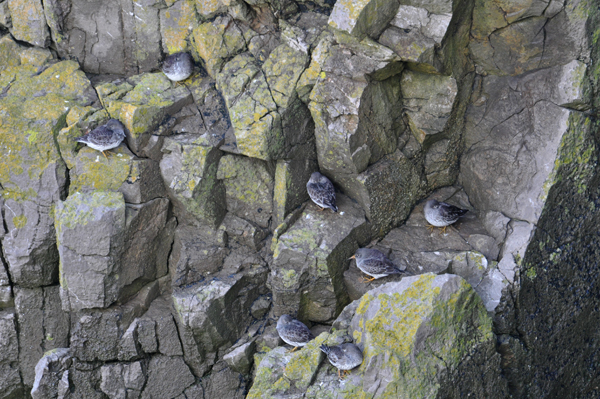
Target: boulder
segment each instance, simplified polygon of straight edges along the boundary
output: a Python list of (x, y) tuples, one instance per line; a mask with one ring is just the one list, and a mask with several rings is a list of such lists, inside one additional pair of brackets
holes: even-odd
[(337, 195), (338, 214), (328, 210), (320, 212), (314, 204), (309, 204), (299, 218), (286, 232), (279, 236), (273, 255), (273, 264), (269, 278), (269, 284), (273, 293), (274, 311), (275, 315), (288, 314), (297, 314), (300, 319), (321, 322), (332, 320), (349, 300), (343, 282), (343, 273), (347, 266), (347, 260), (359, 246), (364, 245), (370, 238), (370, 230), (362, 209), (345, 196)]
[(260, 264), (249, 264), (237, 273), (231, 268), (237, 265), (224, 269), (211, 279), (183, 288), (174, 290), (172, 296), (179, 323), (187, 328), (192, 333), (198, 349), (201, 353), (202, 358), (225, 348), (229, 347), (241, 337), (253, 320), (250, 312), (250, 308), (255, 299), (263, 293), (267, 272), (266, 267)]
[[(141, 399), (162, 398), (174, 398), (195, 382), (195, 378), (181, 356), (172, 357), (161, 355), (156, 355), (151, 358), (148, 365), (147, 374), (147, 381), (143, 389)], [(165, 381), (170, 381), (166, 385)]]
[(128, 82), (119, 85), (112, 83), (106, 83), (97, 87), (101, 102), (112, 118), (120, 120), (126, 126), (127, 141), (129, 148), (138, 156), (146, 155), (143, 150), (149, 142), (151, 132), (159, 126), (165, 119), (193, 101), (192, 93), (183, 86), (172, 87), (171, 81), (161, 72), (138, 75), (130, 78)]
[(119, 363), (107, 365), (101, 367), (101, 373), (102, 379), (100, 389), (111, 398), (118, 398), (122, 399), (135, 398), (139, 398), (142, 390), (146, 381), (146, 376), (141, 361), (123, 364)]
[(162, 51), (166, 54), (171, 54), (183, 51), (189, 51), (190, 47), (187, 40), (193, 29), (197, 27), (199, 23), (199, 19), (196, 13), (195, 6), (195, 0), (180, 0), (176, 1), (169, 1), (168, 7), (160, 10), (160, 30), (162, 45)]
[(398, 9), (399, 3), (395, 1), (385, 0), (364, 0), (358, 1), (344, 0), (340, 0), (335, 3), (329, 19), (329, 24), (331, 27), (345, 31), (361, 39), (366, 36), (377, 38), (393, 18)]

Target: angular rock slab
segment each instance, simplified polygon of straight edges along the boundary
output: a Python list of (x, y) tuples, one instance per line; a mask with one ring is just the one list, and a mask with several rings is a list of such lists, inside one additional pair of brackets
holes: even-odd
[(32, 399), (40, 399), (55, 398), (59, 397), (60, 384), (64, 377), (68, 380), (69, 368), (71, 367), (72, 361), (69, 348), (59, 348), (46, 352), (35, 366), (35, 379), (31, 393)]
[(64, 61), (49, 66), (38, 74), (38, 68), (31, 65), (13, 66), (3, 72), (0, 87), (11, 89), (0, 100), (0, 153), (3, 161), (0, 167), (0, 183), (3, 189), (5, 223), (8, 229), (3, 239), (3, 249), (13, 283), (26, 287), (49, 285), (56, 282), (58, 264), (52, 218), (49, 214), (50, 206), (64, 196), (67, 181), (65, 165), (53, 137), (65, 124), (65, 118), (71, 107), (87, 106), (97, 99), (92, 87), (76, 62)]
[[(491, 329), (492, 323), (480, 299), (468, 283), (458, 276), (425, 274), (420, 276), (408, 277), (397, 283), (389, 283), (369, 292), (349, 307), (356, 310), (349, 326), (357, 345), (363, 350), (364, 362), (347, 377), (344, 386), (338, 383), (331, 387), (335, 392), (334, 397), (344, 397), (351, 394), (358, 398), (362, 395), (373, 397), (433, 397), (444, 388), (441, 376), (446, 373), (452, 374), (460, 370), (461, 364), (479, 351), (494, 347), (496, 338)], [(474, 390), (480, 387), (469, 387)]]
[(60, 271), (61, 295), (64, 310), (78, 310), (90, 308), (106, 308), (117, 300), (126, 298), (134, 293), (145, 283), (166, 274), (166, 255), (168, 251), (164, 245), (170, 245), (168, 228), (164, 232), (169, 205), (167, 199), (157, 199), (142, 205), (126, 206), (122, 193), (96, 192), (91, 194), (76, 193), (63, 202), (57, 204), (55, 218), (61, 266)]
[(133, 84), (126, 83), (119, 85), (108, 83), (98, 86), (97, 90), (102, 103), (113, 119), (118, 119), (125, 125), (128, 145), (136, 155), (143, 156), (143, 149), (150, 138), (150, 133), (164, 120), (166, 116), (174, 114), (186, 105), (193, 103), (193, 97), (189, 90), (182, 86), (172, 87), (171, 81), (161, 72), (134, 76), (128, 80)]
[[(382, 33), (378, 40), (382, 44), (392, 49), (400, 56), (403, 61), (414, 63), (416, 68), (433, 72), (437, 71), (438, 65), (434, 59), (436, 46), (440, 46), (448, 28), (452, 16), (451, 3), (445, 3), (450, 7), (444, 7), (443, 2), (433, 3), (427, 4), (401, 4), (397, 13), (387, 29)], [(435, 11), (427, 10), (434, 7)], [(422, 3), (420, 2), (407, 2), (411, 3)]]
[(189, 45), (186, 39), (191, 34), (192, 30), (198, 26), (199, 22), (195, 9), (195, 0), (181, 0), (172, 2), (167, 9), (160, 9), (160, 29), (162, 46), (164, 54), (172, 54), (177, 52), (189, 50)]
[(327, 321), (335, 317), (349, 300), (343, 282), (343, 273), (347, 266), (347, 260), (361, 244), (368, 242), (370, 238), (370, 230), (362, 209), (348, 198), (337, 194), (338, 213), (334, 213), (329, 210), (319, 212), (315, 204), (309, 204), (293, 225), (279, 237), (274, 252), (274, 261), (269, 278), (269, 282), (273, 293), (274, 309), (275, 315), (288, 314), (297, 314), (300, 319), (316, 321)]
[(7, 0), (9, 10), (12, 23), (10, 32), (16, 39), (27, 42), (35, 46), (42, 47), (48, 46), (50, 41), (50, 33), (46, 24), (46, 19), (41, 0), (36, 0), (32, 1), (26, 0)]
[(162, 57), (160, 45), (160, 39), (159, 0), (142, 0), (134, 2), (107, 2), (100, 0), (85, 2), (76, 1), (58, 2), (45, 0), (44, 11), (52, 34), (52, 38), (60, 57), (64, 59), (78, 59), (86, 72), (97, 74), (131, 75), (149, 71), (157, 68)]
[(361, 39), (368, 35), (376, 39), (394, 17), (398, 9), (399, 2), (391, 0), (362, 0), (358, 1), (346, 0), (338, 0), (334, 6), (329, 19), (329, 25), (334, 28), (343, 30)]
[(18, 367), (19, 357), (19, 350), (16, 319), (16, 314), (8, 310), (0, 311), (0, 375), (4, 376), (0, 380), (0, 387), (3, 397), (21, 397), (23, 394), (23, 388)]
[[(474, 206), (483, 211), (498, 211), (509, 217), (536, 224), (550, 188), (554, 183), (553, 173), (561, 139), (568, 129), (568, 121), (572, 112), (568, 107), (583, 103), (582, 90), (585, 85), (585, 67), (576, 60), (568, 64), (546, 69), (515, 77), (501, 77), (489, 76), (483, 79), (477, 100), (468, 109), (466, 115), (466, 150), (461, 161), (461, 181)], [(526, 144), (528, 151), (522, 151)]]
[(291, 353), (284, 346), (280, 346), (268, 352), (262, 359), (256, 368), (253, 385), (248, 394), (247, 399), (269, 399), (289, 397), (291, 393), (298, 395), (293, 397), (302, 397), (302, 392), (306, 391), (318, 369), (324, 356), (319, 347), (327, 339), (327, 334), (321, 334), (297, 352)]
[(161, 173), (170, 198), (174, 205), (176, 213), (180, 219), (192, 224), (204, 223), (212, 227), (218, 227), (226, 213), (225, 188), (221, 182), (217, 180), (217, 170), (222, 153), (216, 148), (206, 145), (202, 136), (191, 134), (186, 134), (166, 139), (162, 150), (165, 154), (160, 162)]
[(225, 155), (220, 159), (217, 177), (225, 185), (227, 207), (228, 211), (239, 217), (252, 222), (263, 228), (269, 227), (273, 212), (274, 169), (266, 162), (251, 158), (234, 155)]
[(267, 269), (262, 265), (247, 265), (243, 272), (231, 274), (231, 270), (225, 270), (210, 281), (206, 281), (192, 285), (186, 288), (175, 290), (172, 296), (180, 324), (191, 331), (201, 356), (212, 353), (231, 345), (241, 337), (248, 327), (253, 319), (250, 313), (251, 305), (259, 296), (266, 279)]

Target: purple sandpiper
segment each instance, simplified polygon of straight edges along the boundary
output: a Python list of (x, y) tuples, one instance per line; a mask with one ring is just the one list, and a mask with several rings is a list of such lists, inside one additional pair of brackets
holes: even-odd
[(462, 216), (468, 212), (468, 210), (457, 207), (444, 202), (440, 202), (434, 199), (430, 199), (425, 205), (424, 210), (424, 215), (427, 221), (430, 225), (430, 229), (432, 230), (436, 227), (441, 227), (444, 234), (447, 227), (448, 226), (454, 223)]
[(327, 356), (330, 363), (338, 369), (338, 377), (341, 379), (345, 378), (340, 374), (340, 370), (344, 371), (344, 374), (350, 372), (348, 371), (360, 365), (363, 360), (363, 355), (360, 349), (354, 343), (345, 343), (340, 345), (334, 346), (321, 345), (320, 348)]
[(278, 320), (276, 328), (281, 338), (288, 344), (295, 347), (289, 352), (292, 352), (299, 347), (304, 346), (311, 340), (315, 338), (306, 325), (287, 314), (283, 314)]
[(335, 212), (339, 211), (336, 205), (336, 198), (334, 186), (329, 179), (318, 172), (313, 172), (307, 184), (307, 191), (312, 201), (322, 209), (329, 208)]
[(83, 136), (74, 139), (78, 142), (84, 143), (88, 146), (96, 150), (101, 151), (103, 155), (107, 158), (105, 151), (117, 147), (125, 138), (125, 133), (123, 124), (119, 121), (115, 119), (110, 119), (107, 123), (96, 128), (87, 134)]
[(187, 79), (192, 73), (194, 68), (194, 63), (192, 58), (190, 54), (185, 52), (179, 52), (170, 55), (166, 57), (163, 63), (162, 68), (163, 73), (172, 81), (177, 82)]
[(365, 282), (369, 282), (393, 274), (407, 273), (405, 271), (401, 270), (379, 250), (371, 248), (359, 248), (350, 259), (355, 259), (357, 267), (363, 272), (372, 277), (365, 280)]

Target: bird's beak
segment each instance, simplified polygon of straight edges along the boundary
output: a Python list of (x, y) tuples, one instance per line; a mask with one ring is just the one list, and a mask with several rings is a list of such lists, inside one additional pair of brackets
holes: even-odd
[(348, 259), (348, 260), (353, 259), (355, 259), (355, 255), (354, 255), (349, 258)]

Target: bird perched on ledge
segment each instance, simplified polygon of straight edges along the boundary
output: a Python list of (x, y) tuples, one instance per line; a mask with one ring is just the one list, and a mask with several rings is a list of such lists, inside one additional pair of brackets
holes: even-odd
[(177, 82), (182, 81), (186, 79), (192, 74), (194, 67), (194, 62), (190, 54), (185, 52), (179, 52), (170, 55), (166, 57), (163, 63), (162, 68), (163, 73), (172, 81)]
[(443, 202), (440, 202), (434, 199), (430, 199), (426, 204), (424, 208), (424, 214), (425, 218), (430, 225), (428, 227), (433, 231), (434, 227), (441, 227), (444, 234), (448, 226), (454, 223), (462, 216), (466, 214), (469, 211)]
[(125, 133), (123, 124), (119, 121), (115, 119), (110, 119), (107, 123), (96, 128), (87, 134), (74, 139), (77, 141), (83, 143), (92, 148), (99, 151), (108, 159), (105, 152), (110, 149), (115, 148), (125, 139)]
[[(345, 343), (340, 345), (334, 346), (321, 345), (320, 348), (327, 356), (330, 363), (338, 369), (338, 377), (342, 380), (347, 372), (348, 374), (350, 370), (360, 365), (363, 361), (363, 355), (360, 349), (354, 343)], [(344, 376), (340, 375), (340, 370), (344, 371)]]
[(329, 179), (318, 172), (313, 172), (307, 184), (307, 191), (312, 201), (322, 209), (329, 208), (335, 212), (339, 211), (336, 205), (336, 198), (334, 186)]
[(405, 271), (401, 270), (379, 250), (371, 248), (359, 248), (350, 259), (355, 259), (357, 267), (364, 273), (372, 277), (364, 280), (368, 282), (393, 274), (407, 273)]
[(306, 325), (287, 314), (283, 314), (279, 319), (276, 326), (279, 336), (288, 344), (295, 347), (290, 352), (294, 351), (299, 347), (304, 346), (315, 337)]

